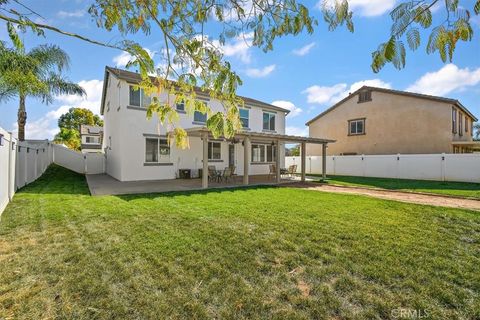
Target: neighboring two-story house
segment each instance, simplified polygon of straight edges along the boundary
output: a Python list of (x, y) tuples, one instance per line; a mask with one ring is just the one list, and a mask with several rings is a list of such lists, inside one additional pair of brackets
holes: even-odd
[[(167, 129), (160, 125), (155, 115), (148, 121), (146, 117), (146, 107), (152, 97), (147, 97), (141, 89), (135, 91), (135, 86), (141, 81), (140, 74), (114, 68), (106, 67), (101, 107), (101, 113), (104, 118), (104, 137), (103, 146), (106, 156), (106, 173), (120, 181), (173, 179), (179, 177), (180, 170), (189, 169), (192, 177), (198, 177), (203, 166), (204, 145), (200, 136), (206, 125), (207, 115), (197, 112), (193, 115), (187, 114), (183, 104), (174, 105), (180, 117), (178, 125), (189, 132), (189, 149), (182, 150), (167, 141)], [(243, 129), (235, 139), (218, 139), (208, 138), (208, 164), (222, 170), (226, 167), (235, 166), (237, 175), (244, 175), (244, 161), (245, 139), (248, 143), (248, 175), (269, 174), (269, 164), (275, 164), (279, 155), (279, 163), (283, 168), (284, 158), (285, 118), (289, 111), (285, 109), (253, 99), (242, 97), (246, 106), (239, 111)], [(211, 100), (209, 94), (198, 89), (195, 98), (205, 101), (213, 111), (223, 111), (223, 107), (219, 101)], [(162, 101), (174, 101), (174, 96), (168, 97), (168, 92), (163, 92), (158, 98)]]
[(103, 128), (99, 126), (85, 125), (80, 125), (80, 129), (81, 149), (82, 153), (91, 152), (102, 152)]
[[(480, 147), (480, 143), (473, 141), (473, 123), (478, 119), (457, 100), (434, 96), (380, 88), (364, 86), (306, 123), (309, 128), (309, 137), (324, 137), (336, 140), (335, 144), (329, 145), (327, 152), (329, 155), (384, 154), (423, 154), (446, 153), (468, 153)], [(314, 145), (308, 145), (307, 150), (307, 155), (321, 155), (321, 148)]]

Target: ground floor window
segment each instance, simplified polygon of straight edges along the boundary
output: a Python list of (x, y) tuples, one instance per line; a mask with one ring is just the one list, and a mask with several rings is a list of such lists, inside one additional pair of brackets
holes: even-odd
[(275, 162), (276, 160), (276, 146), (271, 144), (252, 144), (252, 157), (251, 161), (255, 163), (262, 163)]
[(153, 163), (157, 162), (161, 162), (169, 160), (170, 156), (170, 147), (166, 138), (146, 138), (146, 143), (145, 162)]
[(208, 160), (221, 160), (221, 143), (219, 142), (209, 142), (208, 145)]

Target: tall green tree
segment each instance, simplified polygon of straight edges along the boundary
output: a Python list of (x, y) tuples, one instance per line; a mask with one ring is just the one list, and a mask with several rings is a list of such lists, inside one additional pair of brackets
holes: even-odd
[(75, 129), (65, 128), (60, 128), (60, 132), (56, 134), (53, 141), (57, 144), (63, 144), (69, 148), (78, 151), (81, 149), (81, 138), (79, 130)]
[(103, 126), (103, 121), (99, 115), (94, 114), (91, 110), (84, 108), (70, 108), (68, 112), (60, 116), (58, 123), (59, 128), (74, 129), (79, 131), (81, 125), (86, 125)]
[[(161, 68), (155, 69), (153, 60), (139, 43), (126, 39), (116, 43), (105, 43), (46, 24), (38, 23), (30, 18), (41, 16), (19, 0), (0, 0), (0, 19), (5, 21), (12, 42), (18, 47), (23, 46), (17, 31), (24, 32), (28, 29), (39, 35), (43, 35), (45, 29), (95, 44), (126, 51), (133, 56), (128, 66), (137, 65), (143, 79), (141, 86), (148, 93), (168, 90), (175, 95), (177, 101), (185, 101), (187, 112), (201, 111), (208, 114), (207, 126), (214, 136), (223, 135), (230, 138), (240, 126), (237, 107), (243, 103), (236, 95), (236, 90), (242, 83), (240, 78), (224, 58), (221, 47), (229, 37), (243, 37), (248, 43), (265, 51), (272, 50), (275, 40), (286, 35), (298, 35), (304, 32), (312, 33), (318, 22), (311, 14), (307, 6), (296, 0), (193, 0), (175, 1), (153, 0), (146, 1), (126, 0), (96, 0), (88, 11), (96, 21), (98, 26), (109, 31), (117, 30), (126, 37), (142, 33), (158, 38), (163, 44)], [(412, 1), (403, 0), (391, 11), (392, 25), (388, 39), (372, 53), (372, 70), (377, 73), (389, 62), (399, 69), (404, 68), (406, 61), (406, 43), (411, 50), (417, 50), (421, 44), (421, 30), (429, 34), (426, 50), (427, 54), (439, 53), (440, 58), (445, 62), (453, 59), (455, 48), (459, 42), (471, 41), (473, 33), (470, 16), (480, 14), (480, 0), (424, 0)], [(354, 32), (354, 14), (350, 9), (348, 0), (325, 0), (322, 14), (331, 31), (343, 25)], [(160, 122), (170, 128), (178, 146), (186, 146), (186, 131), (177, 125), (179, 116), (172, 106), (152, 98), (152, 103), (148, 108), (147, 117), (157, 115)], [(224, 107), (223, 112), (212, 112), (206, 104), (195, 99), (194, 86), (200, 86), (204, 90), (209, 90), (211, 97), (221, 101)], [(432, 25), (432, 9), (438, 5), (446, 17), (436, 25)], [(212, 30), (211, 25), (216, 25), (220, 33), (207, 35), (205, 30)], [(176, 84), (170, 82), (171, 77), (177, 80)], [(148, 75), (155, 75), (153, 81)]]
[(81, 138), (80, 129), (81, 125), (90, 125), (103, 126), (103, 121), (99, 115), (94, 114), (91, 110), (84, 108), (70, 108), (68, 112), (60, 116), (58, 123), (60, 131), (59, 133), (55, 135), (54, 140), (55, 143), (63, 144), (70, 148), (74, 150), (80, 150), (81, 144)]
[(473, 136), (474, 134), (474, 140), (480, 140), (480, 122), (479, 124), (478, 122), (473, 125), (474, 132)]
[[(425, 49), (427, 54), (437, 53), (443, 62), (452, 61), (455, 49), (460, 41), (466, 42), (472, 40), (473, 32), (471, 16), (480, 14), (480, 0), (468, 0), (464, 1), (456, 0), (419, 0), (415, 1), (401, 1), (390, 13), (392, 23), (388, 39), (379, 45), (377, 49), (372, 52), (372, 70), (377, 73), (387, 64), (393, 64), (395, 68), (400, 69), (404, 68), (406, 63), (407, 47), (413, 52), (421, 46), (422, 31), (429, 33)], [(323, 7), (324, 17), (331, 31), (340, 26), (346, 25), (349, 31), (354, 32), (353, 13), (349, 8), (349, 0), (338, 0), (334, 1), (325, 1)], [(438, 9), (444, 15), (444, 19), (440, 19), (438, 24), (433, 24), (432, 14), (434, 9)]]
[(19, 102), (17, 118), (18, 128), (18, 137), (21, 142), (25, 139), (25, 127), (27, 118), (26, 105), (26, 101), (27, 97), (39, 98), (46, 104), (53, 102), (54, 96), (62, 94), (69, 94), (84, 95), (86, 94), (83, 88), (77, 84), (70, 81), (62, 75), (62, 71), (68, 68), (69, 62), (69, 57), (65, 52), (55, 45), (42, 45), (34, 48), (27, 53), (22, 46), (15, 48), (7, 48), (4, 43), (0, 41), (0, 100), (7, 100), (17, 97)]

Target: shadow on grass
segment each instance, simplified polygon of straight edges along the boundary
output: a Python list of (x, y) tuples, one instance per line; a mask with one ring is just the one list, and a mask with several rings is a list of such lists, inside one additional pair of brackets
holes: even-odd
[(244, 186), (226, 187), (222, 187), (205, 189), (201, 189), (178, 191), (174, 191), (160, 192), (135, 194), (115, 195), (113, 196), (125, 201), (130, 201), (140, 199), (153, 199), (161, 197), (168, 197), (170, 198), (180, 196), (206, 195), (213, 194), (230, 194), (237, 193), (243, 191), (255, 190), (259, 190), (276, 189), (282, 186), (268, 185), (258, 185), (254, 186)]

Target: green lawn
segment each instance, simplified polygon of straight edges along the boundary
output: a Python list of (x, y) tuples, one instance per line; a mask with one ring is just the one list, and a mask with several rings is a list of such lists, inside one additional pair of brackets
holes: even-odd
[[(466, 197), (480, 199), (480, 183), (450, 182), (446, 182), (422, 180), (394, 179), (386, 178), (359, 177), (351, 176), (339, 176), (329, 175), (326, 180), (329, 184), (350, 186), (354, 186), (395, 190), (414, 192), (420, 192), (437, 194), (455, 196)], [(310, 174), (307, 176), (316, 176), (321, 177), (321, 175)]]
[(90, 197), (84, 177), (52, 165), (43, 177), (17, 193), (3, 214), (0, 224), (0, 319), (245, 319), (356, 319), (391, 318), (400, 308), (421, 311), (436, 319), (471, 319), (480, 317), (480, 217), (479, 212), (407, 204), (359, 196), (326, 193), (292, 188), (269, 187), (186, 193)]

